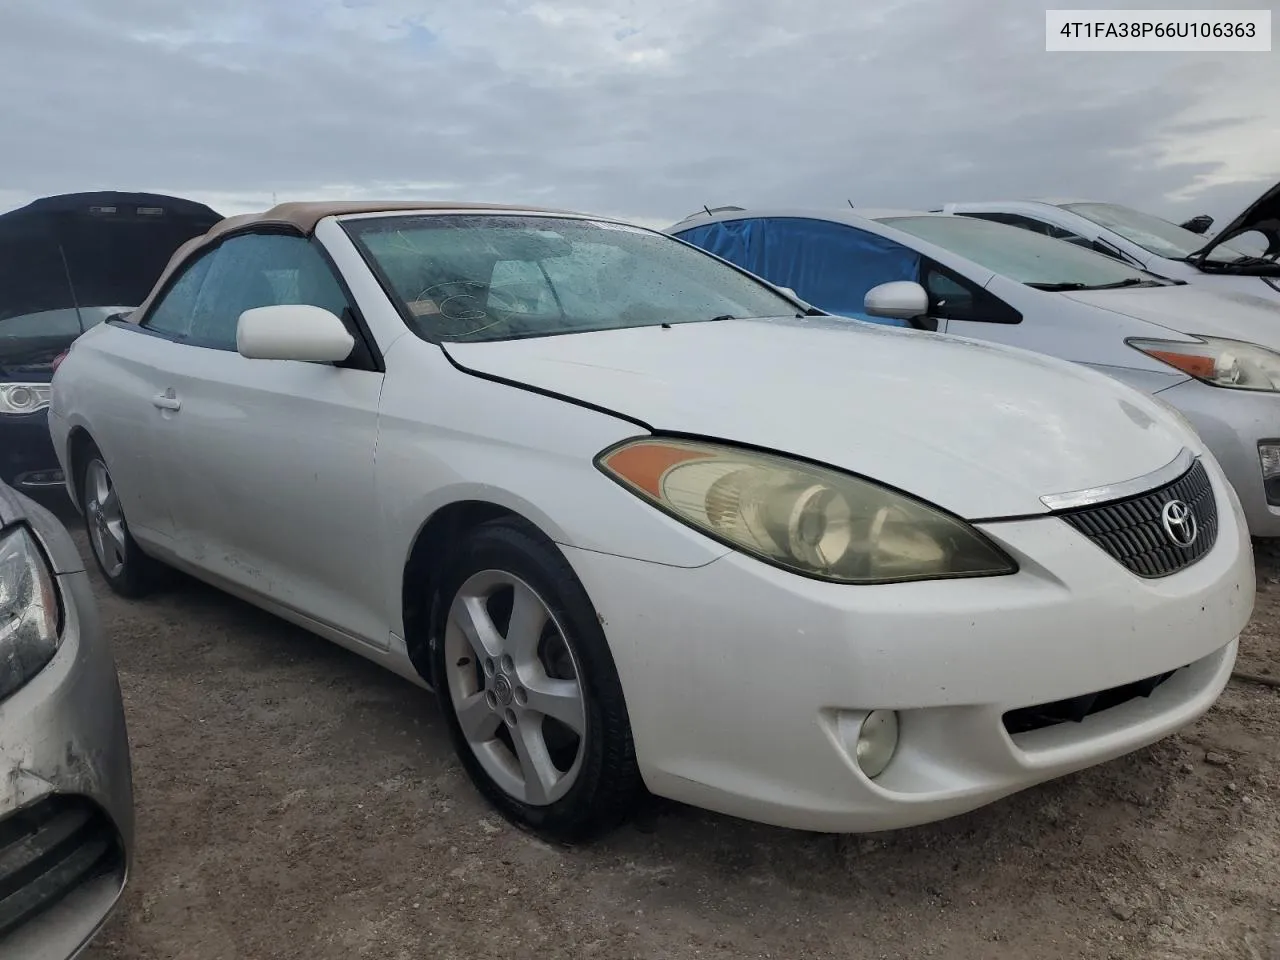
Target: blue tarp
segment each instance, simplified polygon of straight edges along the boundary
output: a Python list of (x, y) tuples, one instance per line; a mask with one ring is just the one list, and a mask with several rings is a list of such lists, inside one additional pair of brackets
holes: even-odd
[(829, 313), (887, 325), (907, 326), (906, 321), (872, 317), (864, 311), (864, 295), (874, 286), (896, 280), (919, 280), (920, 254), (900, 244), (845, 224), (800, 217), (780, 217), (767, 219), (744, 219), (724, 221), (693, 227), (676, 236), (740, 266), (779, 286), (790, 287), (804, 300)]

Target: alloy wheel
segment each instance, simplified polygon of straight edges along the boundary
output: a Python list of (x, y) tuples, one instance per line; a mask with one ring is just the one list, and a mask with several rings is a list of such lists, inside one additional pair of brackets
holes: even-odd
[(485, 772), (506, 794), (530, 806), (548, 806), (570, 791), (581, 771), (586, 743), (586, 702), (579, 664), (547, 602), (523, 580), (503, 570), (484, 570), (473, 575), (460, 586), (452, 602), (445, 628), (444, 645), (447, 690), (464, 738)]
[(106, 466), (100, 459), (89, 462), (86, 472), (85, 511), (88, 529), (93, 549), (97, 558), (108, 577), (118, 577), (124, 567), (127, 557), (127, 544), (123, 513), (120, 506), (118, 495)]

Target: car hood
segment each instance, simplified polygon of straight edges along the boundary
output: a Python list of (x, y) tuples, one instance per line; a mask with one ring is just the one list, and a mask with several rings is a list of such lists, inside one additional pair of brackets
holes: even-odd
[(1264, 193), (1231, 222), (1214, 234), (1207, 244), (1189, 257), (1191, 261), (1203, 260), (1216, 246), (1233, 238), (1252, 231), (1259, 231), (1266, 235), (1269, 242), (1268, 257), (1280, 252), (1280, 183), (1277, 183)]
[[(1208, 335), (1251, 342), (1280, 350), (1280, 307), (1273, 301), (1246, 293), (1222, 289), (1209, 289), (1189, 284), (1145, 288), (1139, 287), (1107, 290), (1071, 291), (1061, 294), (1072, 300), (1101, 308), (1187, 335)], [(1150, 336), (1162, 336), (1160, 330), (1152, 330)]]
[(1157, 403), (1106, 376), (1052, 358), (977, 341), (823, 317), (693, 323), (476, 344), (445, 343), (444, 349), (461, 369), (546, 391), (637, 420), (655, 431), (682, 433), (768, 448), (836, 466), (905, 490), (971, 520), (1045, 513), (1042, 497), (1141, 477), (1169, 463), (1193, 440)]
[(142, 302), (156, 282), (173, 252), (185, 241), (208, 230), (221, 216), (203, 204), (163, 195), (109, 191), (46, 197), (0, 216), (0, 319), (69, 309)]

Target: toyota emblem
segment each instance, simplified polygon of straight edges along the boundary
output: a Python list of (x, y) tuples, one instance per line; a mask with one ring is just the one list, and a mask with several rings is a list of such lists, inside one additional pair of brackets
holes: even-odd
[(1188, 548), (1193, 545), (1198, 535), (1198, 526), (1191, 508), (1182, 500), (1172, 500), (1165, 503), (1161, 511), (1161, 520), (1165, 533), (1175, 547)]

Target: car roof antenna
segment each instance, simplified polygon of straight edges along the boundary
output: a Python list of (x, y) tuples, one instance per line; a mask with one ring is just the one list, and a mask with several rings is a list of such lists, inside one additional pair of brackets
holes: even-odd
[(704, 202), (703, 208), (709, 217), (713, 216), (712, 212), (708, 206)]
[(847, 199), (848, 206), (852, 209), (856, 209), (854, 205), (850, 199)]

